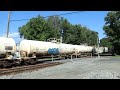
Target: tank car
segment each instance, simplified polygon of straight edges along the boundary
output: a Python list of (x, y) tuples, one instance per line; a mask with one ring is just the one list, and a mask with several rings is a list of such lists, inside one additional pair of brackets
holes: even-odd
[(74, 45), (74, 49), (76, 54), (79, 53), (80, 53), (80, 46), (78, 45)]
[(90, 52), (90, 54), (93, 50), (93, 47), (91, 46), (85, 46), (86, 50), (85, 52)]
[(1, 37), (0, 38), (0, 57), (3, 58), (7, 58), (11, 55), (14, 55), (16, 51), (16, 44), (13, 38)]
[(47, 55), (58, 54), (59, 52), (58, 45), (55, 43), (41, 41), (29, 40), (22, 40), (20, 43), (20, 53), (21, 57), (29, 57), (30, 56), (34, 57), (43, 55)]
[(70, 44), (68, 44), (60, 43), (59, 46), (59, 54), (67, 54), (68, 55), (74, 53), (74, 45)]
[(100, 54), (107, 53), (108, 52), (108, 48), (106, 47), (101, 47), (103, 46), (99, 47), (100, 48), (97, 47), (95, 48), (95, 52)]
[(104, 47), (104, 53), (108, 53), (108, 47)]
[(92, 52), (93, 48), (92, 46), (79, 45), (78, 44), (76, 48), (78, 48), (79, 52)]

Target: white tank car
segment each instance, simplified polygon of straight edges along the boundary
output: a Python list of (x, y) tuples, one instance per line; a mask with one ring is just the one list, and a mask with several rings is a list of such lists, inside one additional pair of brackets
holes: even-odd
[(99, 47), (99, 53), (103, 53), (104, 51), (104, 47)]
[(79, 46), (80, 50), (79, 48), (80, 52), (92, 52), (93, 48), (92, 46), (80, 45)]
[(59, 53), (62, 54), (71, 54), (75, 52), (74, 47), (75, 46), (71, 44), (67, 44), (61, 43), (59, 45)]
[(93, 51), (93, 47), (91, 46), (79, 45), (74, 45), (75, 49), (76, 54), (77, 53), (84, 52), (92, 52)]
[(103, 53), (104, 51), (104, 47), (98, 47), (100, 48), (96, 47), (95, 50), (96, 53)]
[(94, 53), (98, 53), (98, 48), (96, 47), (94, 47)]
[(80, 46), (78, 45), (74, 45), (75, 51), (75, 53), (80, 53)]
[(44, 55), (53, 54), (58, 54), (59, 52), (58, 45), (55, 43), (41, 41), (29, 40), (22, 40), (20, 43), (20, 53), (21, 57), (27, 57), (31, 55), (34, 56)]
[(108, 53), (108, 47), (104, 47), (104, 53)]
[(0, 38), (0, 57), (4, 57), (2, 58), (6, 57), (6, 58), (10, 55), (14, 55), (16, 51), (16, 44), (13, 38), (1, 37)]
[(87, 52), (87, 49), (85, 45), (79, 45), (80, 51), (81, 52)]
[(89, 46), (87, 46), (87, 52), (92, 52), (94, 48), (95, 47)]

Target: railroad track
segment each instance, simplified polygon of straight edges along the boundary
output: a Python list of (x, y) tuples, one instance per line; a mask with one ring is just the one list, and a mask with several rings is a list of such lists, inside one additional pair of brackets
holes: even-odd
[(57, 65), (61, 64), (63, 63), (57, 62), (48, 62), (50, 63), (45, 63), (33, 65), (25, 66), (17, 67), (6, 69), (0, 69), (0, 76), (3, 75), (9, 75), (14, 73), (18, 73), (26, 71), (30, 71), (39, 69), (43, 68)]

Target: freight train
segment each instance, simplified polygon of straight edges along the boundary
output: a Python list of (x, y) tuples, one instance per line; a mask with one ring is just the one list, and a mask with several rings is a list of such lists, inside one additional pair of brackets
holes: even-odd
[(108, 48), (106, 47), (101, 47), (98, 49), (97, 47), (84, 45), (75, 45), (62, 43), (52, 42), (37, 41), (33, 40), (23, 40), (19, 43), (21, 44), (16, 45), (15, 40), (12, 38), (0, 37), (0, 67), (5, 67), (14, 65), (19, 64), (23, 64), (27, 63), (28, 64), (32, 64), (36, 63), (36, 62), (40, 57), (45, 56), (53, 56), (57, 55), (61, 57), (62, 56), (66, 57), (64, 58), (68, 58), (72, 55), (75, 55), (79, 57), (84, 53), (87, 54), (91, 54), (93, 55), (99, 53), (105, 53), (103, 52), (107, 53), (108, 52)]

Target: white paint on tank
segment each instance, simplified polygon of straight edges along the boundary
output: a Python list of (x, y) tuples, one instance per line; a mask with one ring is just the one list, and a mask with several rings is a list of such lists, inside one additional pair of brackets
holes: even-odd
[(70, 54), (74, 53), (74, 45), (70, 44), (60, 43), (59, 46), (59, 50), (60, 54)]
[(108, 47), (104, 47), (104, 52), (107, 53), (108, 51)]
[(14, 54), (16, 51), (16, 44), (13, 38), (1, 37), (0, 38), (0, 56), (2, 54), (6, 54), (6, 52), (11, 52), (9, 53)]
[(92, 52), (93, 48), (92, 46), (79, 45), (76, 45), (76, 50), (77, 48), (78, 52)]

